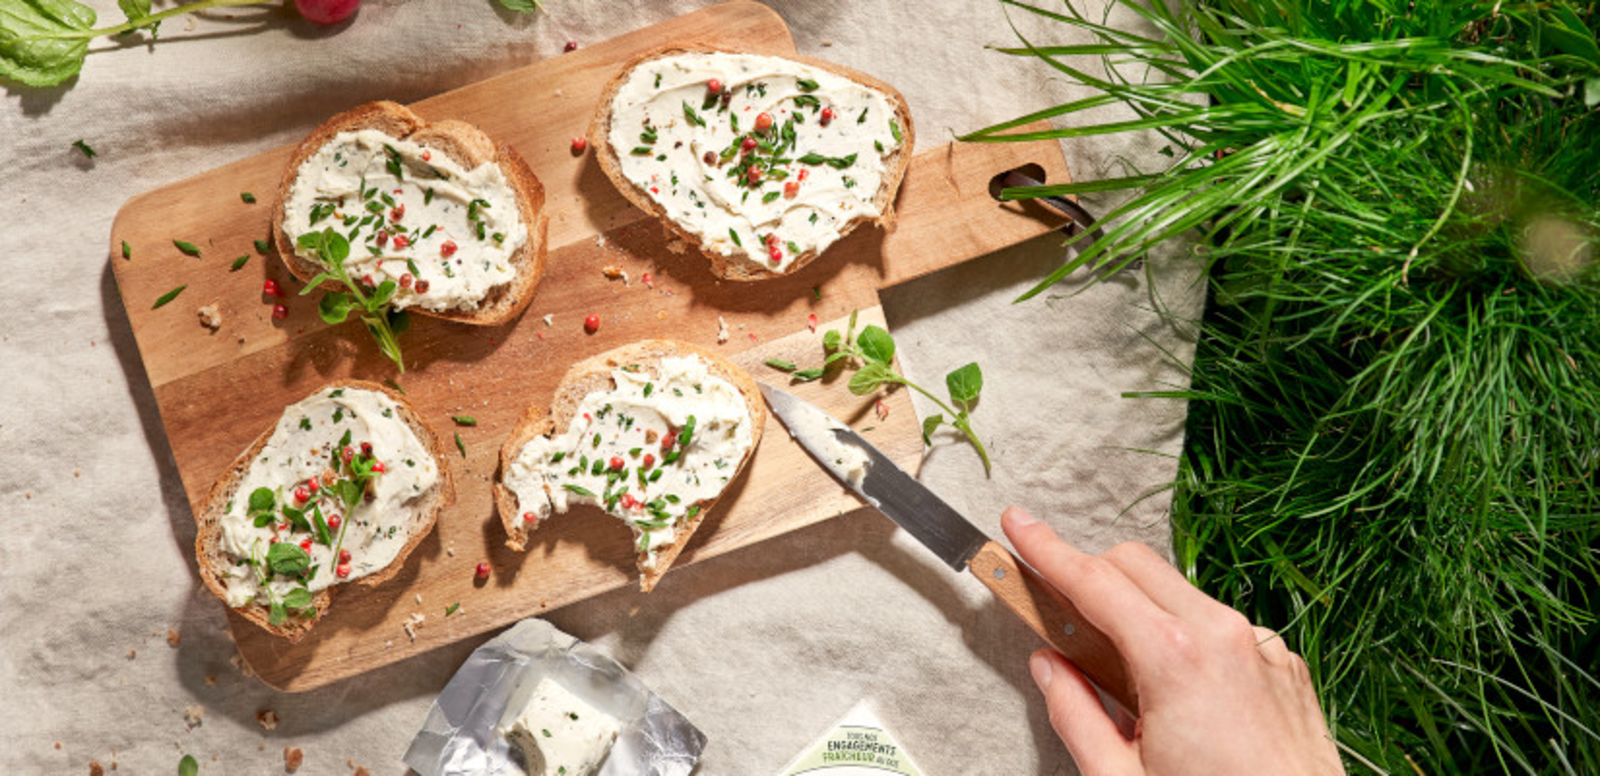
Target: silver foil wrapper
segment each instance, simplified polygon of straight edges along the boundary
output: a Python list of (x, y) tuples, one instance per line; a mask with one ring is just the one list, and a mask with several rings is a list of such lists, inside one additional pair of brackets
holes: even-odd
[(404, 762), (422, 776), (522, 776), (524, 770), (501, 731), (512, 722), (543, 677), (550, 677), (589, 704), (621, 721), (621, 732), (598, 773), (602, 776), (686, 776), (693, 771), (707, 738), (685, 718), (613, 659), (540, 619), (530, 617), (478, 648), (463, 664), (433, 704), (423, 726), (404, 755)]

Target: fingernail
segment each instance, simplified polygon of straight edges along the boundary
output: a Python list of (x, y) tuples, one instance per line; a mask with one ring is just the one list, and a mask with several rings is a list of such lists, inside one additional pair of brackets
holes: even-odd
[(1006, 511), (1006, 515), (1011, 521), (1015, 527), (1020, 528), (1029, 526), (1038, 523), (1038, 519), (1025, 509), (1019, 506), (1011, 506)]
[(1048, 658), (1044, 654), (1036, 653), (1029, 659), (1029, 666), (1032, 677), (1041, 692), (1047, 691), (1053, 679), (1053, 669)]

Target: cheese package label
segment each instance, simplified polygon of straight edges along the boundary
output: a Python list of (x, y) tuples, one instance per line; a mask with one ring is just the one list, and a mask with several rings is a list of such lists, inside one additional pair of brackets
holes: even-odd
[(897, 741), (864, 703), (859, 704), (792, 762), (780, 772), (779, 776), (799, 776), (803, 774), (816, 774), (820, 776), (884, 776), (891, 773), (900, 776), (921, 776), (922, 772), (913, 762)]

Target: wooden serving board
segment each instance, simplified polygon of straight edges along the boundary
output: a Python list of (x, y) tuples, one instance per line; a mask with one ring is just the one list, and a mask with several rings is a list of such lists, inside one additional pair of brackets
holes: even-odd
[[(675, 338), (717, 348), (764, 380), (788, 381), (762, 362), (775, 356), (806, 366), (820, 363), (822, 333), (859, 308), (863, 322), (882, 322), (876, 290), (1034, 237), (1061, 226), (1063, 220), (1036, 203), (996, 203), (987, 192), (995, 174), (1032, 162), (1052, 181), (1070, 180), (1055, 143), (927, 146), (914, 156), (897, 200), (898, 229), (890, 234), (863, 227), (793, 277), (754, 283), (720, 282), (697, 253), (669, 251), (662, 227), (626, 202), (588, 154), (573, 155), (570, 138), (583, 134), (600, 90), (626, 60), (666, 44), (704, 44), (781, 55), (796, 53), (789, 31), (775, 12), (754, 3), (736, 2), (707, 9), (421, 101), (411, 107), (427, 119), (460, 118), (515, 146), (545, 185), (550, 218), (548, 271), (526, 316), (502, 327), (475, 327), (416, 316), (401, 340), (408, 368), (399, 376), (356, 321), (327, 327), (276, 255), (257, 255), (251, 241), (268, 238), (276, 184), (292, 149), (282, 147), (137, 197), (123, 206), (112, 229), (110, 260), (189, 500), (197, 510), (213, 481), (288, 406), (331, 379), (394, 379), (445, 442), (458, 498), (392, 581), (375, 589), (347, 590), (305, 640), (293, 647), (234, 615), (233, 634), (244, 659), (267, 684), (290, 692), (313, 688), (618, 587), (637, 584), (628, 529), (597, 510), (576, 510), (540, 528), (528, 553), (509, 552), (491, 499), (499, 446), (527, 404), (547, 401), (567, 366), (595, 353), (647, 337)], [(852, 510), (860, 503), (834, 484), (772, 419), (752, 463), (699, 530), (675, 569)], [(921, 456), (920, 432), (905, 391), (883, 396), (883, 419), (873, 405), (826, 381), (794, 387), (798, 394), (863, 429), (890, 457), (914, 472)], [(288, 290), (289, 318), (275, 322), (261, 284), (270, 277)], [(197, 309), (215, 304), (223, 323), (214, 334), (200, 325)], [(180, 284), (187, 287), (172, 303), (152, 310), (154, 301)], [(585, 335), (581, 322), (589, 313), (602, 316), (599, 332)], [(474, 567), (485, 560), (494, 568), (488, 582), (474, 581)], [(415, 612), (427, 618), (412, 638), (402, 625)], [(198, 259), (178, 252), (175, 238), (200, 247)], [(601, 270), (610, 265), (626, 271), (629, 280), (608, 279)], [(473, 415), (476, 427), (454, 427), (454, 415)], [(719, 318), (728, 325), (728, 341), (718, 343)], [(233, 259), (249, 254), (246, 266), (230, 272)], [(458, 432), (466, 453), (458, 456), (451, 436)], [(254, 192), (258, 204), (242, 203), (240, 192)]]

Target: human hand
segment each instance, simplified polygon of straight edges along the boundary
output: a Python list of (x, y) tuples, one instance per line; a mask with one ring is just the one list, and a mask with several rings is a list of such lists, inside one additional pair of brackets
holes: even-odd
[(1106, 634), (1123, 656), (1140, 699), (1141, 714), (1131, 740), (1121, 734), (1084, 675), (1057, 651), (1044, 647), (1030, 657), (1029, 670), (1047, 701), (1050, 721), (1085, 776), (1272, 774), (1283, 776), (1320, 776), (1345, 773), (1319, 706), (1306, 665), (1272, 630), (1253, 626), (1244, 615), (1197, 590), (1174, 567), (1143, 544), (1127, 541), (1096, 557), (1077, 550), (1020, 507), (1012, 506), (1003, 513), (1002, 525), (1020, 557), (1075, 604), (1084, 617)]

